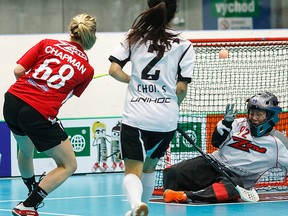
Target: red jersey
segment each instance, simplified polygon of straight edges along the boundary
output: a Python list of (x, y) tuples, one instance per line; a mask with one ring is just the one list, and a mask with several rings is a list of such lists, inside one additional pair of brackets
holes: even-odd
[(53, 121), (57, 115), (61, 106), (72, 96), (72, 94), (78, 97), (82, 94), (92, 79), (94, 74), (94, 70), (88, 61), (88, 57), (81, 46), (78, 43), (51, 39), (44, 39), (27, 51), (17, 62), (25, 68), (27, 72), (24, 76), (19, 77), (15, 84), (10, 87), (8, 91), (30, 105), (43, 115), (46, 119)]

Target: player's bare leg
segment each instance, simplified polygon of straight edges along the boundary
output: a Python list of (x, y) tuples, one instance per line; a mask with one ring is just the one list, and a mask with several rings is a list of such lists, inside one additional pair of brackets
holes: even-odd
[(56, 168), (47, 174), (40, 183), (39, 186), (44, 189), (48, 194), (58, 187), (70, 176), (76, 171), (77, 167), (77, 163), (74, 151), (71, 144), (70, 140), (68, 138), (60, 144), (53, 148), (46, 151), (45, 152), (47, 155), (54, 159), (57, 165), (57, 168)]
[[(13, 208), (12, 213), (14, 215), (29, 215), (38, 216), (37, 208), (42, 201), (48, 194), (54, 190), (59, 186), (70, 176), (74, 173), (77, 167), (76, 158), (70, 141), (68, 138), (66, 140), (61, 142), (60, 144), (53, 148), (45, 151), (46, 154), (55, 160), (57, 167), (46, 175), (43, 179), (30, 194), (28, 198), (24, 202), (20, 202), (18, 205)], [(34, 176), (33, 159), (34, 147), (31, 143), (27, 137), (15, 136), (16, 139), (19, 144), (19, 149), (18, 158), (20, 166), (19, 165), (20, 172), (24, 175), (30, 176), (32, 172)], [(25, 146), (24, 144), (28, 144)]]
[(28, 136), (21, 136), (13, 134), (16, 140), (19, 147), (18, 156), (17, 154), (18, 161), (18, 165), (21, 176), (25, 178), (29, 178), (34, 175), (33, 154), (34, 156), (34, 146), (32, 142)]

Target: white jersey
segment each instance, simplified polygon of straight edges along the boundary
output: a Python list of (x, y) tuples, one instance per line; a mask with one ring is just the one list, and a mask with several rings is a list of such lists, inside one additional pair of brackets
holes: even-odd
[(190, 82), (192, 77), (195, 55), (194, 50), (191, 42), (178, 36), (171, 44), (171, 49), (165, 52), (163, 56), (157, 56), (156, 52), (151, 52), (149, 48), (149, 44), (134, 44), (130, 49), (125, 37), (117, 48), (116, 47), (109, 59), (114, 61), (123, 67), (130, 60), (132, 67), (131, 74), (131, 79), (128, 85), (125, 102), (122, 122), (128, 125), (139, 128), (143, 130), (162, 132), (168, 132), (176, 129), (179, 115), (178, 101), (176, 93), (176, 87), (177, 81), (186, 81)]
[[(287, 136), (284, 140), (283, 137), (279, 138), (277, 133), (273, 130), (266, 135), (259, 137), (255, 137), (251, 136), (249, 123), (246, 118), (239, 118), (234, 120), (231, 131), (225, 141), (220, 146), (218, 150), (211, 154), (219, 161), (226, 165), (231, 170), (238, 175), (246, 187), (251, 187), (260, 176), (266, 171), (271, 168), (282, 166), (286, 167), (288, 170), (288, 150), (283, 142), (286, 141), (286, 145), (288, 142)], [(217, 128), (222, 127), (222, 120), (217, 124)]]

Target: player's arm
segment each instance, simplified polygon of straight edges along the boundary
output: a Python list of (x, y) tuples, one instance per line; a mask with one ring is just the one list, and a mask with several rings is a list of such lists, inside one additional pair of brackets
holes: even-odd
[(233, 123), (236, 116), (237, 111), (234, 111), (234, 104), (227, 104), (224, 116), (224, 119), (218, 122), (217, 125), (214, 130), (212, 136), (212, 145), (217, 148), (226, 140), (232, 129), (232, 123)]
[(25, 75), (26, 70), (22, 65), (18, 64), (15, 68), (14, 70), (14, 74), (17, 81), (19, 77)]
[(186, 42), (184, 43), (183, 44), (183, 49), (184, 47), (183, 53), (178, 64), (178, 68), (180, 69), (178, 72), (177, 82), (176, 89), (176, 94), (178, 98), (178, 103), (179, 107), (180, 105), (185, 98), (187, 93), (188, 84), (191, 82), (193, 74), (194, 64), (196, 56), (192, 45), (191, 42)]
[(187, 92), (187, 90), (188, 82), (186, 81), (178, 81), (177, 83), (176, 90), (176, 94), (178, 98), (178, 104), (180, 107), (180, 105), (186, 96)]
[(35, 64), (38, 60), (39, 54), (40, 56), (41, 51), (47, 42), (47, 39), (44, 39), (42, 40), (31, 48), (17, 61), (17, 65), (14, 70), (14, 73), (17, 80), (20, 76), (21, 76), (25, 75), (27, 71), (29, 71)]
[(117, 63), (116, 62), (112, 62), (109, 69), (109, 73), (112, 77), (121, 82), (128, 83), (129, 83), (130, 79), (130, 76), (123, 71), (121, 66)]
[[(212, 145), (217, 148), (226, 140), (231, 130), (229, 127), (229, 125), (226, 126), (223, 124), (227, 123), (223, 120), (222, 120), (220, 121), (219, 121), (212, 134)], [(232, 126), (232, 123), (231, 124)]]

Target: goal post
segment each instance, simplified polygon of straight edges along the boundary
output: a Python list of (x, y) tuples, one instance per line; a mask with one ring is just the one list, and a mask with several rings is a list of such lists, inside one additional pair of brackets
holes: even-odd
[[(288, 37), (272, 38), (229, 38), (207, 39), (191, 39), (196, 55), (194, 70), (192, 78), (192, 82), (188, 85), (188, 90), (187, 95), (180, 107), (180, 113), (179, 124), (190, 136), (203, 151), (207, 153), (212, 153), (215, 149), (211, 143), (211, 137), (214, 129), (218, 121), (222, 119), (226, 104), (231, 103), (235, 103), (235, 108), (238, 112), (237, 117), (246, 117), (247, 113), (245, 102), (248, 98), (261, 91), (268, 91), (274, 93), (278, 98), (283, 111), (280, 115), (280, 122), (274, 127), (288, 136)], [(163, 193), (162, 182), (162, 170), (168, 166), (199, 155), (195, 148), (187, 143), (177, 131), (166, 154), (159, 162), (156, 169), (156, 183), (154, 194), (159, 194)], [(280, 177), (278, 168), (277, 173), (272, 170), (259, 180), (262, 190), (273, 188), (277, 190), (287, 189), (288, 184), (285, 172), (284, 177)], [(219, 58), (219, 51), (222, 49), (228, 50), (228, 58)], [(272, 179), (268, 175), (275, 175)], [(275, 176), (279, 176), (278, 180)]]

